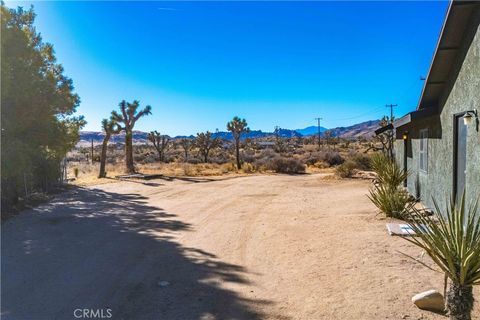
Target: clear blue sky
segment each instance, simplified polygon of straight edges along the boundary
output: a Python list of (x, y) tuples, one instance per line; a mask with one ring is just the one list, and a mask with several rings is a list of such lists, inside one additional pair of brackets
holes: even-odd
[[(54, 45), (58, 61), (63, 64), (67, 75), (73, 79), (76, 90), (82, 101), (77, 113), (85, 115), (88, 124), (85, 130), (100, 130), (100, 121), (118, 106), (119, 101), (138, 99), (143, 105), (150, 104), (154, 114), (139, 121), (136, 130), (156, 130), (171, 135), (190, 134), (205, 130), (225, 129), (226, 122), (236, 115), (246, 118), (252, 129), (272, 130), (277, 125), (286, 128), (301, 128), (315, 124), (314, 117), (321, 116), (325, 127), (344, 126), (380, 117), (388, 112), (384, 104), (397, 103), (396, 115), (401, 115), (415, 109), (423, 83), (418, 78), (426, 75), (445, 14), (448, 2), (264, 2), (87, 2), (50, 1), (33, 3), (37, 14), (36, 26), (46, 41)], [(6, 1), (7, 6), (29, 6), (32, 2)]]

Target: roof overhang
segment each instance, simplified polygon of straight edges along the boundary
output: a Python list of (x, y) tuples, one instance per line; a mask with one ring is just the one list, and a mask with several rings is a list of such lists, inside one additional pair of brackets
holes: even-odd
[(428, 109), (423, 109), (411, 112), (400, 118), (394, 121), (393, 126), (396, 128), (398, 128), (405, 125), (410, 123), (416, 120), (426, 118), (437, 114), (437, 108), (426, 108)]
[[(458, 59), (463, 45), (466, 41), (472, 41), (473, 37), (470, 32), (466, 32), (471, 28), (478, 28), (478, 21), (471, 21), (472, 13), (480, 7), (480, 2), (476, 1), (460, 1), (454, 0), (450, 2), (437, 44), (429, 71), (425, 81), (417, 108), (417, 110), (438, 106), (440, 98), (446, 89), (449, 78), (456, 75), (453, 74), (455, 63)], [(464, 39), (469, 35), (472, 39)], [(475, 15), (474, 19), (478, 20)]]
[(388, 130), (390, 130), (394, 128), (393, 124), (391, 123), (387, 124), (387, 125), (380, 128), (374, 131), (376, 136), (377, 135), (378, 135)]

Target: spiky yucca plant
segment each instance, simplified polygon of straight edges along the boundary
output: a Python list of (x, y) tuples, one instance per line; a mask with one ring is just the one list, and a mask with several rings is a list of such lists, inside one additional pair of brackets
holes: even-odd
[(399, 188), (392, 188), (386, 185), (378, 184), (369, 190), (369, 194), (367, 196), (377, 208), (381, 210), (387, 217), (391, 217), (401, 219), (405, 218), (404, 214), (408, 209), (414, 202), (410, 200), (408, 193), (406, 191)]
[(394, 160), (381, 153), (377, 153), (371, 157), (372, 167), (377, 175), (376, 183), (369, 191), (368, 197), (373, 203), (379, 209), (388, 217), (404, 219), (404, 212), (410, 207), (412, 203), (407, 192), (399, 187), (407, 177), (409, 173), (400, 168)]
[[(436, 218), (424, 215), (413, 207), (408, 214), (414, 223), (409, 224), (418, 237), (401, 237), (423, 249), (430, 256), (433, 261), (445, 274), (452, 281), (446, 297), (447, 307), (451, 320), (470, 320), (474, 301), (472, 290), (474, 285), (480, 284), (480, 219), (478, 209), (479, 199), (471, 203), (466, 209), (464, 193), (459, 203), (454, 204), (452, 200), (446, 204), (446, 209), (443, 213), (434, 199)], [(419, 262), (427, 267), (434, 270), (426, 264)]]
[(382, 185), (387, 186), (392, 189), (398, 188), (403, 182), (408, 177), (409, 173), (399, 167), (395, 160), (392, 159), (382, 153), (376, 153), (371, 157), (371, 161), (372, 167), (374, 171), (377, 175), (377, 183)]

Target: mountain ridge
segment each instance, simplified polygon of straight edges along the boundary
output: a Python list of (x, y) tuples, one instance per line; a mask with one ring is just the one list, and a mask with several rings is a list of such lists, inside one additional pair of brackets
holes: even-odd
[[(326, 132), (331, 132), (333, 137), (350, 138), (357, 138), (363, 136), (367, 138), (373, 136), (373, 131), (379, 127), (379, 120), (370, 120), (345, 127), (337, 127), (329, 129), (324, 127), (320, 128), (322, 135)], [(285, 138), (302, 137), (317, 135), (318, 133), (318, 126), (310, 126), (302, 129), (279, 129), (278, 135)], [(102, 142), (104, 137), (104, 133), (97, 131), (80, 131), (80, 142), (89, 142), (93, 140), (95, 142)], [(261, 138), (275, 135), (275, 132), (265, 132), (261, 130), (251, 130), (250, 132), (244, 135), (244, 138)], [(134, 130), (133, 133), (133, 140), (137, 142), (148, 142), (148, 132)], [(231, 132), (218, 131), (213, 133), (214, 136), (218, 136), (223, 139), (228, 140), (232, 140), (233, 138)], [(124, 132), (111, 137), (111, 141), (115, 143), (124, 142)], [(182, 135), (172, 137), (173, 139), (188, 138), (194, 138), (194, 134), (189, 136)]]

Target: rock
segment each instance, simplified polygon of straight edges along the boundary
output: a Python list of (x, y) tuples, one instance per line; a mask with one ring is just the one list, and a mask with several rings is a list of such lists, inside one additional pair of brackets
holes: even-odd
[(353, 176), (354, 178), (370, 180), (373, 180), (377, 178), (377, 176), (375, 172), (368, 171), (364, 171), (358, 170), (358, 172), (357, 170)]
[(434, 290), (430, 290), (418, 294), (412, 297), (412, 301), (418, 308), (426, 310), (440, 312), (444, 312), (445, 308), (445, 304), (443, 296), (438, 291)]

